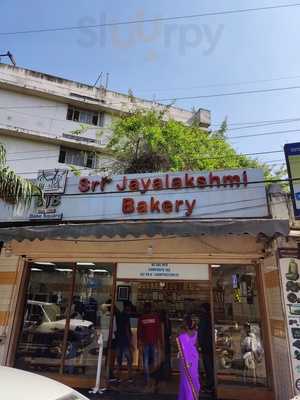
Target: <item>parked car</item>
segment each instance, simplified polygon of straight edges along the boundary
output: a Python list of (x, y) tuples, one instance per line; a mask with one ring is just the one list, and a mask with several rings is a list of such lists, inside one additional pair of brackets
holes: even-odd
[[(53, 358), (61, 358), (63, 338), (65, 331), (66, 319), (61, 317), (61, 312), (60, 308), (57, 304), (39, 301), (28, 300), (24, 321), (24, 327), (18, 350), (18, 355)], [(70, 323), (66, 352), (66, 358), (73, 358), (77, 356), (90, 344), (95, 340), (95, 328), (93, 322), (77, 318), (71, 318)]]
[(82, 400), (88, 400), (86, 397), (69, 387), (56, 381), (40, 375), (18, 369), (0, 366), (1, 397), (6, 400)]

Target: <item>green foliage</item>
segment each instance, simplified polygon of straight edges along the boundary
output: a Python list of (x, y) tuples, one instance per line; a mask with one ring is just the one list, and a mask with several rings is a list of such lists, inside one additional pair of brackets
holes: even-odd
[(27, 206), (31, 203), (31, 200), (34, 194), (38, 194), (39, 190), (32, 182), (21, 177), (16, 174), (6, 163), (6, 152), (4, 147), (0, 142), (0, 198), (8, 203), (17, 205), (21, 204)]
[(231, 169), (240, 168), (264, 168), (266, 178), (272, 178), (272, 171), (267, 165), (243, 155), (239, 155), (227, 140), (225, 135), (227, 127), (226, 121), (221, 125), (220, 129), (214, 132), (204, 130), (193, 124), (189, 126), (175, 120), (165, 118), (165, 114), (152, 111), (137, 111), (129, 115), (125, 115), (116, 121), (113, 127), (113, 134), (107, 148), (116, 161), (113, 165), (113, 172), (126, 173), (140, 173), (164, 171), (203, 170)]
[(81, 176), (81, 172), (79, 168), (77, 166), (69, 164), (68, 166), (70, 171), (76, 176)]
[(89, 125), (80, 123), (79, 128), (69, 131), (68, 133), (76, 136), (80, 136), (82, 134), (87, 133), (85, 132), (89, 129)]

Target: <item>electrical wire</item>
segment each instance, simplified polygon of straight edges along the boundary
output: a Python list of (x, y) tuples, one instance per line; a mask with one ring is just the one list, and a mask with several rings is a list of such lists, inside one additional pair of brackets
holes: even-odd
[(298, 129), (294, 129), (278, 131), (268, 132), (252, 134), (249, 134), (237, 136), (229, 136), (226, 138), (230, 140), (233, 139), (238, 139), (256, 137), (265, 136), (281, 134), (286, 134), (291, 133), (300, 132), (300, 128)]
[(215, 98), (221, 97), (236, 96), (250, 94), (268, 93), (281, 91), (296, 90), (300, 89), (300, 86), (285, 86), (287, 87), (276, 88), (262, 89), (243, 91), (218, 93), (205, 95), (187, 96), (182, 97), (164, 98), (157, 99), (158, 102), (169, 101), (179, 101), (196, 99)]
[[(265, 161), (261, 161), (261, 163), (266, 164), (277, 166), (285, 166), (286, 164), (284, 160), (269, 160)], [(85, 171), (89, 173), (93, 173), (96, 175), (100, 173), (103, 173), (103, 171), (99, 172), (100, 168), (91, 169), (87, 167), (78, 168), (77, 169), (75, 165), (76, 171)], [(41, 171), (39, 170), (33, 170), (35, 171), (30, 171), (18, 172), (18, 175), (24, 176), (22, 175), (29, 175), (36, 174)], [(73, 164), (63, 164), (62, 167), (66, 165), (72, 165), (73, 167)], [(49, 168), (52, 169), (59, 169), (59, 167), (53, 168)]]
[[(263, 164), (267, 164), (275, 166), (285, 166), (286, 164), (284, 160), (279, 160), (271, 161), (273, 160), (269, 160), (267, 161), (262, 161)], [(84, 169), (84, 167), (82, 168), (76, 168), (76, 171), (85, 171), (90, 173), (94, 171), (95, 175), (99, 174), (99, 172), (97, 172), (97, 168), (95, 169), (90, 169), (86, 167)], [(29, 175), (36, 174), (41, 171), (36, 170), (34, 171), (17, 172), (19, 173), (17, 174), (21, 176), (25, 175)], [(58, 167), (56, 167), (56, 169), (58, 169), (60, 168)], [(55, 169), (55, 168), (49, 168), (51, 169)], [(101, 174), (103, 172), (102, 170)], [(99, 167), (98, 170), (100, 169)], [(89, 176), (91, 176), (90, 174)]]
[[(202, 157), (202, 159), (207, 159), (211, 160), (218, 159), (231, 159), (235, 157), (251, 156), (262, 155), (280, 153), (282, 153), (282, 150), (276, 150), (272, 151), (257, 152), (251, 153), (245, 153), (237, 154), (230, 156), (230, 158), (221, 155), (219, 156), (210, 156)], [(10, 162), (17, 161), (33, 160), (40, 159), (45, 159), (45, 156), (36, 156), (38, 157), (20, 158), (14, 158), (8, 159), (6, 160)], [(54, 155), (56, 156), (50, 156), (46, 158), (58, 158), (58, 155)]]
[[(84, 193), (80, 192), (76, 193), (63, 193), (58, 195), (62, 197), (75, 197), (80, 196), (81, 198), (99, 195), (103, 196), (110, 195), (116, 195), (120, 196), (122, 194), (132, 194), (136, 193), (140, 194), (144, 194), (141, 188), (138, 190), (132, 190), (114, 191), (94, 192)], [(208, 191), (209, 188), (216, 188), (219, 190), (226, 190), (226, 186), (221, 182), (219, 186), (215, 184), (208, 184), (208, 183), (200, 187), (194, 186), (196, 187), (192, 188), (189, 186), (182, 186), (180, 189), (176, 188), (160, 188), (159, 192), (167, 191), (171, 191), (170, 195), (174, 195), (178, 194), (178, 190), (188, 189), (190, 194), (192, 192), (191, 189), (193, 189), (195, 193), (201, 192)], [(249, 190), (248, 186), (251, 185), (267, 184), (282, 183), (287, 183), (296, 182), (300, 181), (300, 177), (298, 178), (289, 178), (271, 179), (267, 179), (255, 181), (248, 181), (246, 190)], [(150, 188), (145, 193), (152, 192), (157, 192), (159, 190)], [(26, 197), (40, 197), (40, 194), (34, 194), (33, 195), (29, 195)], [(12, 196), (6, 196), (7, 200), (9, 198), (15, 198)], [(242, 181), (239, 185), (243, 185)], [(253, 191), (257, 188), (253, 187)]]
[(295, 3), (291, 4), (282, 4), (278, 5), (261, 7), (241, 9), (225, 10), (221, 11), (209, 12), (198, 14), (184, 15), (180, 16), (164, 17), (142, 19), (112, 22), (108, 23), (73, 26), (67, 26), (52, 28), (48, 28), (34, 29), (18, 31), (0, 32), (0, 36), (6, 36), (28, 34), (39, 33), (67, 31), (71, 31), (85, 29), (91, 29), (105, 27), (119, 26), (137, 24), (143, 23), (162, 22), (172, 21), (176, 20), (193, 19), (214, 16), (227, 15), (265, 11), (280, 9), (296, 8), (300, 6), (300, 3)]
[(226, 83), (222, 83), (210, 84), (193, 86), (176, 88), (171, 88), (149, 89), (134, 89), (139, 93), (149, 93), (164, 92), (182, 90), (207, 89), (206, 88), (226, 87), (235, 86), (254, 84), (261, 83), (265, 83), (277, 81), (286, 80), (300, 79), (300, 78), (299, 74), (295, 76), (288, 76), (275, 78), (265, 79), (261, 79), (245, 81)]
[[(238, 122), (240, 123), (228, 122), (227, 125), (227, 131), (239, 130), (244, 129), (248, 129), (256, 127), (260, 127), (272, 125), (276, 125), (289, 123), (298, 122), (300, 121), (300, 118), (287, 118), (285, 119), (280, 119), (256, 121)], [(221, 126), (224, 121), (221, 121), (223, 122), (211, 124), (210, 127), (216, 127), (217, 129)]]
[[(235, 136), (226, 136), (226, 139), (230, 140), (235, 139), (241, 139), (253, 137), (265, 136), (281, 134), (288, 134), (298, 132), (300, 131), (300, 127), (299, 129), (290, 129), (278, 131), (265, 132), (261, 133), (250, 134)], [(12, 152), (7, 154), (15, 154), (24, 153), (28, 154), (38, 152), (47, 152), (47, 150), (34, 150), (36, 151), (32, 151)], [(67, 139), (63, 136), (58, 136), (49, 132), (43, 132), (39, 131), (39, 133), (44, 133), (45, 135), (52, 136), (57, 139)], [(96, 144), (98, 143), (93, 142), (91, 143), (87, 142), (81, 143), (83, 142), (79, 142), (83, 145)], [(216, 139), (212, 138), (212, 141), (218, 142), (222, 142), (224, 140), (222, 139)], [(261, 127), (261, 125), (258, 125), (256, 126), (250, 126), (244, 128), (248, 128), (257, 127)], [(243, 129), (241, 128), (237, 128), (229, 130), (225, 131), (225, 132), (239, 129)], [(99, 148), (99, 152), (104, 149)], [(110, 130), (109, 128), (105, 128), (106, 130)], [(76, 140), (76, 136), (74, 136), (74, 140)], [(93, 129), (92, 125), (90, 129)], [(266, 125), (262, 125), (263, 126), (268, 126)]]
[[(281, 91), (298, 90), (300, 89), (300, 86), (287, 86), (285, 87), (274, 88), (264, 89), (260, 89), (244, 91), (230, 92), (218, 93), (203, 95), (188, 96), (167, 98), (162, 98), (156, 99), (154, 103), (150, 100), (143, 100), (143, 101), (151, 103), (160, 105), (164, 107), (168, 107), (168, 105), (160, 104), (160, 102), (173, 102), (186, 100), (201, 99), (214, 98), (235, 96), (251, 94), (257, 94), (277, 92)], [(15, 109), (25, 109), (54, 108), (58, 108), (58, 105), (52, 106), (33, 105), (31, 106), (0, 106), (0, 110)], [(108, 101), (105, 105), (109, 106), (115, 104)], [(116, 103), (122, 106), (121, 102)], [(65, 105), (60, 106), (65, 108)]]
[[(218, 93), (203, 95), (187, 96), (179, 97), (161, 98), (157, 99), (153, 102), (150, 100), (144, 100), (142, 101), (153, 103), (166, 102), (166, 101), (171, 102), (181, 101), (186, 100), (198, 99), (215, 98), (221, 97), (236, 96), (250, 94), (254, 94), (269, 93), (283, 91), (296, 90), (300, 89), (300, 86), (287, 86), (285, 87), (274, 88), (264, 89), (260, 89), (244, 91), (230, 92)], [(3, 109), (24, 109), (28, 108), (28, 109), (51, 108), (57, 108), (57, 105), (53, 106), (31, 105), (33, 106), (0, 106), (0, 110)], [(122, 105), (121, 102), (114, 103), (108, 102), (104, 104), (107, 105), (118, 104)], [(167, 107), (167, 105), (161, 104), (161, 106)], [(64, 105), (60, 107), (65, 107)]]

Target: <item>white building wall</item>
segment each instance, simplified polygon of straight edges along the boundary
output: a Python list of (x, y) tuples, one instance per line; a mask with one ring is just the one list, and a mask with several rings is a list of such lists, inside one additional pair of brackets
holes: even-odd
[[(150, 101), (138, 98), (132, 98), (128, 95), (81, 83), (42, 73), (5, 64), (0, 64), (0, 82), (4, 85), (16, 88), (22, 92), (32, 92), (36, 94), (40, 93), (48, 97), (55, 96), (63, 101), (81, 101), (82, 103), (99, 106), (100, 105), (105, 109), (120, 113), (134, 111), (137, 107), (140, 109), (149, 110), (154, 108), (158, 111), (165, 111), (168, 116), (177, 120), (187, 123), (191, 121), (194, 116), (193, 112), (176, 107), (170, 107), (166, 109), (165, 105)], [(206, 110), (201, 110), (196, 116), (200, 124), (207, 128), (210, 124), (210, 112)]]
[[(73, 134), (71, 132), (80, 128), (80, 123), (66, 120), (68, 105), (69, 104), (43, 98), (1, 89), (0, 92), (0, 126), (14, 129), (18, 129), (36, 132), (55, 138), (61, 137), (65, 134)], [(104, 127), (96, 127), (92, 126), (83, 132), (82, 136), (93, 139), (100, 138), (100, 133), (105, 130), (106, 134), (112, 120), (109, 115), (104, 120)], [(84, 108), (84, 104), (81, 108)]]
[[(37, 170), (64, 167), (67, 165), (58, 163), (60, 145), (82, 151), (96, 152), (100, 154), (112, 134), (112, 126), (116, 118), (123, 113), (128, 113), (137, 109), (166, 111), (166, 118), (170, 117), (188, 124), (195, 116), (201, 126), (208, 127), (210, 123), (210, 112), (201, 109), (196, 115), (192, 112), (175, 107), (167, 108), (163, 105), (150, 101), (131, 97), (127, 95), (95, 87), (49, 75), (0, 63), (0, 141), (5, 145), (8, 155), (8, 165), (21, 175), (28, 178), (35, 178)], [(96, 127), (92, 125), (85, 125), (83, 131), (80, 123), (67, 120), (68, 105), (84, 110), (104, 112), (103, 127)], [(102, 155), (97, 165), (98, 168), (109, 169), (111, 161)], [(93, 170), (84, 170), (85, 175)]]
[(15, 137), (7, 135), (0, 135), (0, 143), (4, 144), (7, 154), (7, 164), (15, 171), (26, 178), (35, 178), (38, 170), (58, 168), (64, 168), (67, 166), (58, 162), (60, 145), (54, 144)]

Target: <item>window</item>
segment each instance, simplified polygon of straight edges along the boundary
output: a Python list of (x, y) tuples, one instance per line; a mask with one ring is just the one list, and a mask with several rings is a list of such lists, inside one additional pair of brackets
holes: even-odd
[(215, 352), (216, 358), (215, 362), (216, 374), (218, 383), (225, 384), (260, 386), (267, 386), (267, 373), (263, 337), (262, 317), (260, 311), (259, 291), (257, 284), (256, 268), (252, 265), (215, 265), (212, 270), (213, 286), (214, 308), (215, 348)]
[[(67, 376), (73, 375), (77, 384), (79, 380), (86, 385), (85, 380), (89, 382), (95, 378), (97, 369), (99, 344), (96, 332), (101, 330), (104, 348), (102, 360), (102, 368), (105, 369), (107, 362), (109, 339), (109, 329), (111, 321), (111, 304), (113, 293), (113, 264), (89, 263), (85, 266), (80, 263), (49, 263), (45, 265), (30, 264), (24, 316), (22, 329), (20, 333), (16, 355), (15, 366), (28, 371), (38, 371), (43, 374), (56, 373)], [(68, 397), (69, 400), (81, 400), (74, 395), (74, 397)]]
[(74, 149), (62, 147), (60, 149), (59, 158), (58, 162), (61, 163), (68, 164), (85, 167), (90, 168), (96, 168), (97, 166), (97, 158), (95, 153)]
[(68, 107), (67, 116), (67, 120), (69, 120), (85, 124), (86, 124), (103, 127), (104, 123), (104, 112), (93, 111), (87, 110), (78, 109), (71, 106)]

